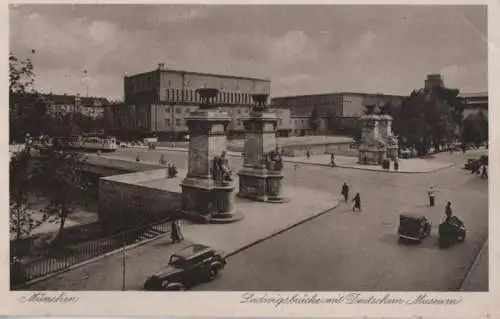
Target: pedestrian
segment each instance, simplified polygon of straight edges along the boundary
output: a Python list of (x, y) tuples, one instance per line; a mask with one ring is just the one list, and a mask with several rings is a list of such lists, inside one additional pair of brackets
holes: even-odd
[(430, 207), (433, 207), (435, 204), (435, 191), (432, 185), (429, 188), (428, 192), (429, 202)]
[(160, 164), (165, 165), (166, 163), (165, 157), (164, 154), (162, 154), (160, 160)]
[(177, 233), (179, 240), (179, 241), (183, 241), (184, 239), (183, 232), (182, 234), (182, 229), (181, 224), (182, 226), (181, 219), (176, 219), (175, 222), (177, 229)]
[(451, 203), (452, 202), (448, 201), (445, 209), (445, 216), (448, 218), (452, 216), (452, 212)]
[(331, 157), (330, 161), (331, 159), (331, 164), (334, 168), (335, 166), (335, 154), (332, 152), (330, 157)]
[(353, 209), (354, 212), (357, 209), (359, 213), (360, 212), (362, 211), (361, 208), (361, 200), (359, 192), (358, 192), (353, 199), (354, 204), (352, 209)]
[(180, 242), (181, 240), (179, 232), (180, 230), (176, 221), (177, 220), (173, 220), (171, 223), (171, 239), (173, 244)]
[(481, 179), (486, 178), (488, 178), (487, 170), (486, 165), (483, 164), (482, 169)]
[(394, 161), (394, 170), (397, 171), (398, 171), (399, 167), (399, 163), (397, 157)]
[(140, 162), (140, 157), (139, 154), (136, 158), (136, 162)]
[(309, 161), (311, 155), (310, 151), (308, 150), (310, 149), (306, 150), (306, 157)]
[(341, 194), (344, 196), (345, 203), (347, 203), (349, 194), (349, 187), (345, 181), (342, 186)]

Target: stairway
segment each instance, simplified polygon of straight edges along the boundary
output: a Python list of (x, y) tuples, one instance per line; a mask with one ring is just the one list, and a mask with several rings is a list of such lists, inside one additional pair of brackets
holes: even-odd
[(150, 228), (146, 230), (137, 236), (137, 238), (134, 242), (139, 242), (155, 238), (168, 232), (170, 231), (163, 225), (158, 225)]

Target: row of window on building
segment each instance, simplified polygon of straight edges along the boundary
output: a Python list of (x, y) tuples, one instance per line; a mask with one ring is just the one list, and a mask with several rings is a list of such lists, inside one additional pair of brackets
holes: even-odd
[[(294, 119), (296, 120), (289, 120), (289, 125), (296, 124), (294, 125), (300, 124), (304, 124), (305, 119), (299, 119), (301, 120)], [(176, 119), (175, 120), (175, 126), (179, 127), (183, 125), (184, 125), (183, 120), (184, 119), (178, 118)], [(168, 127), (170, 127), (172, 123), (172, 120), (168, 118), (166, 118), (165, 121), (165, 125)], [(236, 119), (236, 122), (238, 126), (241, 126), (243, 123), (243, 119)], [(283, 120), (281, 119), (277, 119), (277, 123), (280, 127), (283, 124)]]
[[(195, 90), (187, 89), (165, 89), (165, 97), (166, 101), (171, 102), (200, 103), (201, 101), (199, 94), (197, 94)], [(221, 91), (216, 97), (213, 101), (214, 103), (229, 104), (252, 104), (253, 102), (251, 95), (251, 93), (229, 92)]]

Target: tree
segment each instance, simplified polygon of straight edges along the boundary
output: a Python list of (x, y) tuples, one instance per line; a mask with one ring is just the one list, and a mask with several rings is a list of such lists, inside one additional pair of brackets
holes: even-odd
[(472, 143), (478, 147), (482, 143), (488, 140), (488, 121), (486, 116), (483, 111), (479, 111), (478, 113), (470, 114), (463, 120), (461, 134), (461, 143), (466, 144)]
[(50, 198), (50, 202), (46, 209), (47, 213), (55, 219), (53, 220), (59, 222), (59, 229), (55, 240), (55, 244), (61, 244), (63, 236), (64, 228), (67, 218), (73, 210), (73, 205), (81, 194), (86, 191), (87, 184), (82, 178), (78, 170), (79, 164), (86, 159), (83, 154), (73, 151), (69, 151), (64, 148), (65, 145), (57, 144), (63, 148), (55, 146), (49, 146), (41, 159), (37, 168), (36, 183), (39, 187), (45, 189), (44, 194)]
[(321, 123), (320, 113), (317, 107), (314, 107), (312, 111), (310, 121), (310, 125), (314, 133), (317, 133), (320, 127)]
[(431, 92), (423, 90), (415, 90), (397, 107), (388, 107), (394, 120), (394, 130), (396, 134), (400, 136), (401, 146), (404, 147), (415, 148), (420, 155), (424, 155), (428, 153), (430, 147), (434, 147), (438, 152), (441, 144), (454, 139), (455, 135), (458, 130), (458, 123), (461, 117), (461, 112), (460, 102), (457, 97), (458, 95), (458, 90), (443, 88), (438, 88)]
[[(85, 160), (82, 154), (68, 150), (69, 137), (78, 130), (71, 115), (65, 114), (47, 114), (49, 102), (46, 97), (34, 91), (32, 87), (34, 79), (33, 65), (29, 59), (20, 60), (10, 53), (9, 60), (9, 94), (11, 98), (9, 106), (10, 116), (11, 138), (20, 138), (29, 133), (31, 138), (26, 140), (25, 149), (21, 152), (12, 156), (10, 162), (10, 220), (11, 230), (17, 239), (29, 237), (34, 229), (44, 222), (60, 222), (57, 238), (61, 239), (66, 219), (71, 210), (71, 206), (76, 191), (86, 187), (80, 178), (77, 166), (80, 162)], [(34, 212), (29, 209), (29, 198), (41, 189), (45, 190), (45, 194), (50, 196), (50, 202), (45, 212)], [(21, 257), (25, 251), (19, 251), (17, 257)]]

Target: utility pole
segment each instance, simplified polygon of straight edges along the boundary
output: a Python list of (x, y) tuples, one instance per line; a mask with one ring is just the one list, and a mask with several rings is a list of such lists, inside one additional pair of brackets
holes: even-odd
[(122, 253), (122, 291), (125, 291), (126, 281), (126, 261), (125, 248), (126, 244), (125, 239), (125, 233), (123, 234)]

